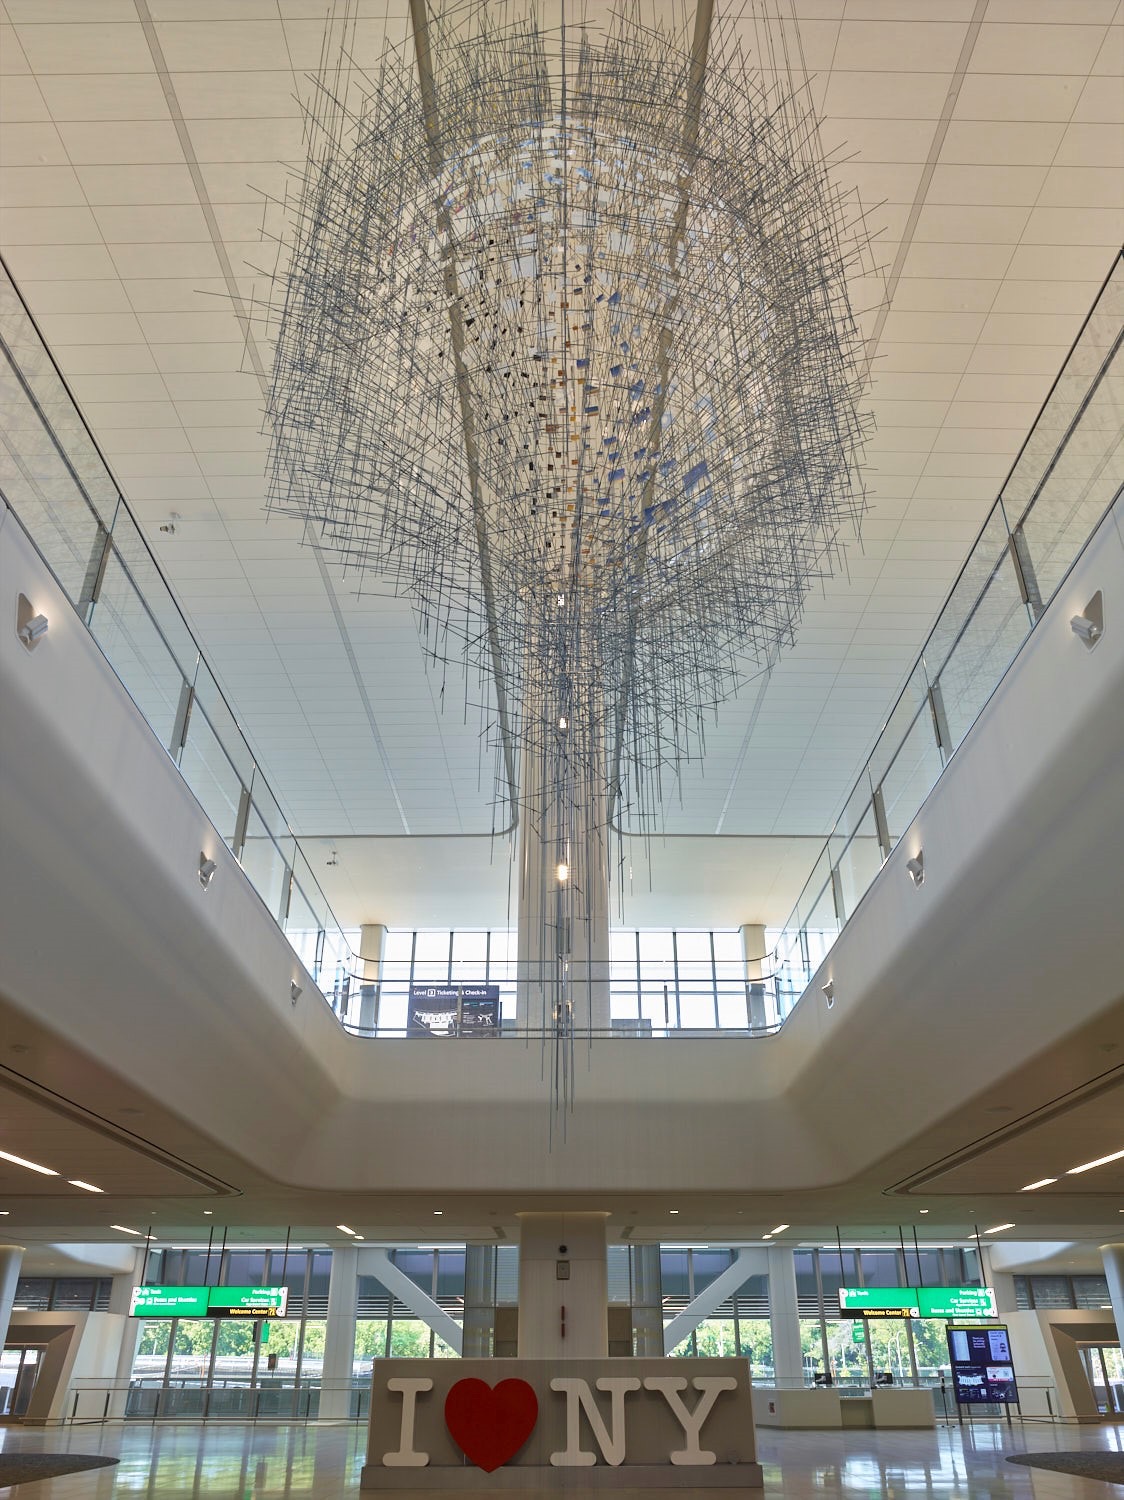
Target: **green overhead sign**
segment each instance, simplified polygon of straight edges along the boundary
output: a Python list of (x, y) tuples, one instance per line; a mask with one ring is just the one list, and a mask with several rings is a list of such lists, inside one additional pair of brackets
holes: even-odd
[(919, 1288), (917, 1292), (922, 1317), (945, 1318), (958, 1318), (970, 1317), (994, 1319), (998, 1316), (994, 1292), (989, 1288), (976, 1287), (964, 1288), (960, 1287), (942, 1288)]
[(130, 1315), (149, 1318), (202, 1317), (207, 1316), (207, 1287), (140, 1286), (132, 1289)]
[(131, 1316), (147, 1318), (196, 1317), (230, 1318), (235, 1317), (255, 1319), (284, 1317), (287, 1309), (288, 1287), (196, 1287), (142, 1286), (133, 1288), (130, 1309)]
[(993, 1290), (981, 1287), (869, 1288), (839, 1288), (840, 1313), (847, 1315), (871, 1318), (966, 1318), (996, 1318), (997, 1312)]
[(916, 1292), (909, 1288), (840, 1288), (839, 1293), (840, 1311), (858, 1316), (893, 1317), (907, 1318), (920, 1316)]

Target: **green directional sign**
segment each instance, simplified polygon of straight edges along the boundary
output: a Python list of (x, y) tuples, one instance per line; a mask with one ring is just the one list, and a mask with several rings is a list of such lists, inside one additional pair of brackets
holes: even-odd
[(132, 1289), (130, 1315), (145, 1318), (202, 1317), (207, 1316), (207, 1287), (138, 1286)]
[(919, 1316), (916, 1292), (909, 1288), (839, 1288), (839, 1303), (841, 1313), (857, 1316), (905, 1318)]
[(276, 1318), (284, 1317), (287, 1305), (288, 1287), (213, 1287), (209, 1292), (207, 1315), (211, 1317)]
[(884, 1288), (839, 1288), (840, 1314), (869, 1318), (996, 1318), (997, 1312), (993, 1290), (981, 1287)]
[(921, 1317), (962, 1319), (975, 1317), (993, 1319), (998, 1317), (994, 1293), (991, 1288), (977, 1287), (966, 1288), (954, 1287), (950, 1288), (919, 1288), (916, 1294), (919, 1300)]
[(238, 1317), (254, 1319), (284, 1318), (287, 1307), (288, 1287), (196, 1287), (144, 1286), (133, 1288), (130, 1310), (132, 1316), (145, 1318)]

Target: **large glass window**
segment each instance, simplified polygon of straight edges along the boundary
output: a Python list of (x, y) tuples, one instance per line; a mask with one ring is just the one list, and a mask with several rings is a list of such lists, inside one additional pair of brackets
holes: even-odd
[(394, 1318), (391, 1328), (390, 1353), (392, 1357), (431, 1357), (431, 1331), (425, 1323), (415, 1317)]
[(771, 1324), (768, 1318), (752, 1318), (738, 1317), (739, 1354), (750, 1361), (752, 1379), (758, 1384), (770, 1384), (774, 1376), (773, 1349)]

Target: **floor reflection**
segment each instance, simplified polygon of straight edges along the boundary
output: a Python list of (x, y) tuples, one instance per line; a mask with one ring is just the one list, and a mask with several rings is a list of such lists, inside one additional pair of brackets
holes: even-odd
[[(136, 1423), (56, 1429), (0, 1428), (0, 1447), (118, 1456), (119, 1466), (35, 1483), (33, 1500), (362, 1500), (358, 1486), (367, 1435), (357, 1425), (251, 1426), (228, 1424), (148, 1426)], [(1106, 1500), (1117, 1487), (1007, 1464), (1008, 1454), (1035, 1450), (1124, 1449), (1124, 1428), (982, 1423), (942, 1426), (934, 1432), (762, 1432), (759, 1442), (767, 1500), (906, 1500), (906, 1496), (950, 1500)], [(576, 1497), (589, 1493), (587, 1471), (572, 1470), (565, 1493)], [(681, 1470), (682, 1485), (673, 1492), (688, 1500), (722, 1492), (695, 1489)], [(639, 1490), (619, 1491), (615, 1500), (651, 1500)], [(31, 1500), (31, 1491), (0, 1489), (0, 1496)], [(456, 1486), (430, 1496), (432, 1500), (455, 1500)], [(530, 1486), (519, 1494), (529, 1500), (539, 1492)]]

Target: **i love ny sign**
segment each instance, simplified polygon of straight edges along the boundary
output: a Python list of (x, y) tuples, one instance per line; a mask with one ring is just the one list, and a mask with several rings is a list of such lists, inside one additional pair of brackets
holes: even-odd
[(453, 1482), (448, 1470), (457, 1468), (456, 1487), (526, 1488), (536, 1468), (545, 1477), (562, 1469), (583, 1468), (591, 1488), (623, 1466), (639, 1484), (669, 1488), (684, 1469), (707, 1470), (707, 1487), (754, 1488), (761, 1483), (755, 1452), (748, 1376), (744, 1360), (613, 1359), (549, 1361), (511, 1360), (394, 1360), (377, 1361), (373, 1374), (368, 1461), (361, 1480), (363, 1489), (441, 1489)]

